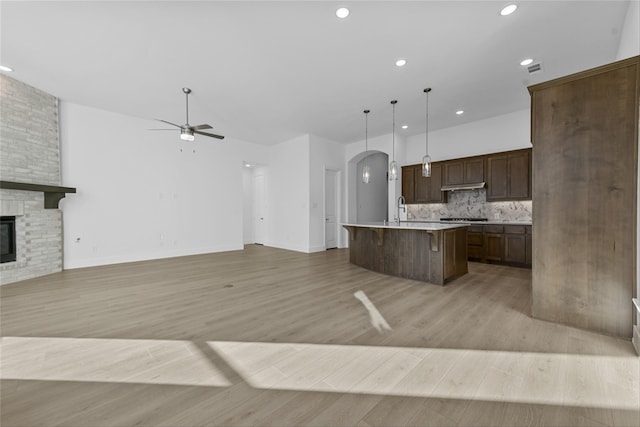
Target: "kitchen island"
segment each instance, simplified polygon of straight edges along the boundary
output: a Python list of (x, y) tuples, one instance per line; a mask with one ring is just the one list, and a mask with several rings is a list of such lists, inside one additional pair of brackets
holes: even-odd
[(349, 233), (350, 262), (367, 269), (385, 274), (442, 285), (451, 279), (468, 273), (467, 254), (467, 224), (458, 224), (395, 222), (361, 222), (341, 224)]

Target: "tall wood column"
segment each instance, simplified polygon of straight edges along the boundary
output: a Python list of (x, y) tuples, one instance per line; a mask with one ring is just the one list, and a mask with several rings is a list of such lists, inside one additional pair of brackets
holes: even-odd
[(631, 338), (633, 318), (631, 298), (636, 294), (636, 217), (640, 57), (628, 59), (530, 87), (533, 154), (533, 247), (532, 314), (536, 317), (624, 338)]

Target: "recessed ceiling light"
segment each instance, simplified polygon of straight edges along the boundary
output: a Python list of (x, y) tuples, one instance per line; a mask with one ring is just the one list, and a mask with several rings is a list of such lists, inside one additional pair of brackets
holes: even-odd
[(521, 66), (526, 66), (531, 64), (532, 62), (533, 64), (533, 59), (529, 58), (522, 60), (520, 63)]
[(13, 69), (7, 66), (1, 65), (0, 64), (0, 69), (1, 71), (12, 72), (13, 70)]
[(401, 67), (405, 65), (406, 65), (407, 62), (406, 59), (398, 59), (395, 63), (396, 66)]
[(349, 9), (345, 7), (341, 7), (336, 10), (336, 16), (342, 19), (346, 18), (350, 13)]
[(460, 115), (464, 114), (464, 110), (460, 110), (456, 111), (457, 116), (458, 115)]
[(510, 4), (501, 9), (500, 14), (500, 15), (505, 16), (512, 14), (516, 10), (518, 6), (515, 4)]
[(407, 129), (408, 127), (408, 125), (402, 125), (402, 129)]

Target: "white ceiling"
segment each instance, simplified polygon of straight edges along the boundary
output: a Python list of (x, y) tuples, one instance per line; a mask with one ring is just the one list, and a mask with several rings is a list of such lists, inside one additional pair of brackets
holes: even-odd
[[(67, 101), (143, 118), (157, 118), (184, 123), (184, 98), (181, 87), (191, 87), (190, 124), (210, 123), (215, 133), (267, 145), (308, 133), (343, 143), (364, 139), (364, 108), (369, 108), (369, 137), (391, 133), (391, 100), (396, 98), (396, 129), (406, 136), (425, 132), (425, 87), (430, 87), (430, 131), (527, 108), (530, 100), (525, 86), (614, 61), (629, 1), (517, 1), (520, 7), (514, 14), (503, 18), (498, 12), (507, 1), (321, 1), (145, 2), (133, 1), (115, 2), (1, 1), (0, 6), (1, 32), (1, 63), (15, 69), (11, 76)], [(542, 62), (543, 72), (532, 76), (518, 62), (528, 56)], [(347, 4), (352, 14), (343, 21), (334, 16), (336, 8)], [(393, 65), (399, 57), (409, 61), (403, 69)], [(467, 111), (462, 117), (454, 114), (459, 108)], [(398, 129), (402, 123), (410, 126), (405, 130)]]

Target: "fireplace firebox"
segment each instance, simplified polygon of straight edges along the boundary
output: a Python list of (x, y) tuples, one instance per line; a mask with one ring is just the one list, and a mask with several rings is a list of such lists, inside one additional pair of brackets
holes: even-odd
[(0, 245), (1, 249), (0, 258), (0, 263), (14, 262), (17, 258), (16, 249), (16, 237), (15, 216), (2, 216), (0, 220)]

